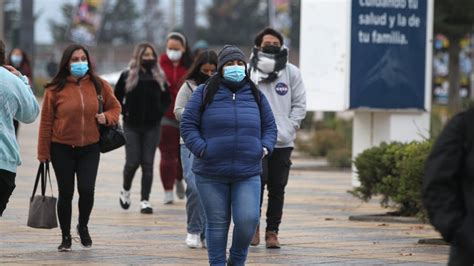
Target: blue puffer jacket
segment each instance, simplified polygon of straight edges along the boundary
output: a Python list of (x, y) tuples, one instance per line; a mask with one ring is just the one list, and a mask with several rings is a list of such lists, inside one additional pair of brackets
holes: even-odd
[(211, 177), (249, 177), (261, 174), (262, 169), (261, 162), (264, 146), (271, 153), (276, 142), (277, 134), (277, 129), (271, 108), (264, 95), (260, 93), (260, 110), (251, 89), (248, 83), (235, 93), (221, 84), (211, 103), (207, 105), (202, 115), (200, 109), (203, 99), (204, 85), (199, 86), (192, 95), (185, 108), (180, 126), (182, 136), (186, 145), (196, 157), (193, 163), (193, 172), (199, 175)]

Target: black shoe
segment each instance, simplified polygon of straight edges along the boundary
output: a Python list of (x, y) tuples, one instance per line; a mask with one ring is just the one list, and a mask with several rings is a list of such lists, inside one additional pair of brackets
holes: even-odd
[(60, 245), (58, 247), (58, 251), (61, 252), (66, 252), (71, 251), (71, 236), (69, 235), (65, 236), (62, 236), (62, 241)]
[(92, 241), (88, 231), (88, 227), (87, 226), (83, 226), (77, 225), (77, 232), (80, 237), (81, 242), (82, 246), (86, 248), (90, 248), (92, 244)]

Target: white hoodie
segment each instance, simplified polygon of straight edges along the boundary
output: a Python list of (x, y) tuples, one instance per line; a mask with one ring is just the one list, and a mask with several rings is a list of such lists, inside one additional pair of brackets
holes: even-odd
[(275, 148), (293, 147), (296, 136), (296, 131), (299, 127), (306, 114), (306, 92), (299, 69), (294, 65), (290, 63), (287, 63), (286, 67), (280, 71), (279, 76), (274, 82), (262, 82), (258, 83), (258, 76), (259, 72), (257, 71), (251, 73), (251, 79), (265, 96), (269, 102), (275, 118), (278, 130), (277, 144), (276, 144)]

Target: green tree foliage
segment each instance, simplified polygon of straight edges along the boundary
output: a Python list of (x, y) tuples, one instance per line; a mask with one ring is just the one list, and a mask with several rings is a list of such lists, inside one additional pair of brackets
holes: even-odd
[(104, 9), (103, 23), (99, 35), (99, 42), (106, 43), (122, 44), (125, 43), (132, 43), (136, 41), (137, 25), (137, 21), (139, 17), (139, 14), (137, 10), (135, 1), (131, 0), (118, 0), (108, 5)]
[(467, 34), (473, 31), (474, 23), (474, 0), (435, 0), (434, 25), (434, 31), (438, 33), (442, 33), (446, 35), (450, 41), (449, 52), (449, 82), (450, 86), (449, 95), (449, 108), (451, 115), (460, 110), (459, 83), (459, 56), (460, 48), (459, 44), (461, 39)]
[(55, 42), (67, 42), (68, 40), (68, 32), (69, 28), (72, 23), (72, 21), (74, 13), (74, 7), (72, 4), (66, 3), (61, 6), (62, 22), (59, 22), (55, 20), (51, 19), (48, 21), (53, 38)]
[[(107, 1), (103, 11), (102, 25), (98, 35), (98, 42), (111, 43), (117, 44), (124, 43), (132, 43), (136, 41), (137, 27), (137, 21), (139, 18), (139, 14), (136, 7), (136, 3), (132, 0), (117, 0), (115, 1)], [(61, 13), (63, 17), (61, 22), (54, 20), (49, 20), (50, 30), (52, 31), (54, 42), (65, 42), (69, 41), (68, 32), (73, 19), (76, 6), (71, 4), (66, 3), (61, 6)]]
[(268, 24), (268, 11), (267, 0), (214, 0), (208, 11), (209, 29), (202, 30), (200, 35), (210, 43), (222, 45), (228, 43), (236, 45), (252, 45), (255, 34)]

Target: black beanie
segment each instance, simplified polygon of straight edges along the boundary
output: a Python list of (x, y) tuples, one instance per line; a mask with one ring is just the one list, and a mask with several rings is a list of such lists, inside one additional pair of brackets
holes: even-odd
[(224, 46), (220, 51), (218, 54), (218, 69), (221, 69), (227, 62), (235, 60), (239, 60), (245, 63), (246, 63), (244, 53), (237, 47), (233, 45), (224, 45)]

